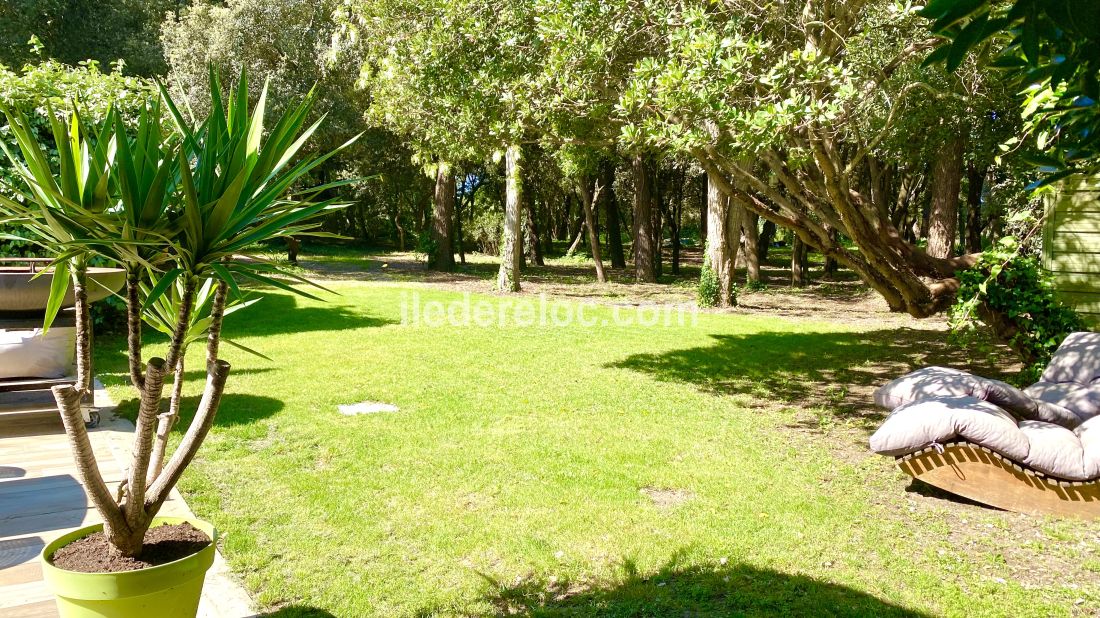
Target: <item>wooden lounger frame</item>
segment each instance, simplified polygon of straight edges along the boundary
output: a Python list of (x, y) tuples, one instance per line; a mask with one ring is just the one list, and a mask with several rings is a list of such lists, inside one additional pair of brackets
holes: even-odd
[(978, 502), (1009, 511), (1032, 514), (1047, 514), (1085, 519), (1100, 518), (1100, 479), (1083, 482), (1057, 479), (1016, 463), (987, 448), (963, 440), (940, 445), (936, 445), (897, 458), (898, 468), (915, 478), (943, 490)]

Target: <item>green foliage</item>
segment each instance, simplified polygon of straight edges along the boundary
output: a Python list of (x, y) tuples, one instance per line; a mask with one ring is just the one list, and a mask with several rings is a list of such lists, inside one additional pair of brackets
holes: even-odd
[[(63, 112), (70, 109), (72, 100), (80, 101), (82, 118), (86, 123), (99, 124), (106, 120), (109, 110), (114, 109), (128, 126), (134, 125), (145, 101), (156, 94), (155, 85), (150, 81), (123, 75), (117, 66), (111, 72), (102, 72), (96, 62), (87, 62), (72, 66), (51, 60), (27, 66), (19, 73), (0, 66), (0, 107), (24, 116), (30, 131), (38, 141), (50, 166), (56, 168), (60, 164), (58, 147), (55, 142), (48, 110)], [(0, 257), (29, 257), (46, 255), (40, 246), (32, 241), (0, 240)], [(13, 188), (19, 185), (18, 174), (11, 160), (0, 156), (0, 196), (15, 200), (20, 193)], [(23, 162), (15, 135), (9, 127), (1, 127), (0, 142), (15, 153), (16, 161)], [(17, 226), (0, 224), (0, 233), (12, 233), (20, 231)]]
[(423, 256), (426, 261), (432, 266), (435, 262), (436, 257), (438, 250), (438, 243), (427, 233), (423, 233), (417, 236), (417, 243), (415, 253), (419, 256)]
[(465, 236), (474, 242), (479, 252), (489, 255), (498, 255), (500, 250), (503, 231), (503, 213), (497, 210), (483, 210), (477, 214), (472, 222), (468, 225), (464, 231)]
[(993, 250), (983, 253), (976, 267), (961, 273), (957, 304), (949, 311), (953, 332), (963, 336), (974, 331), (974, 319), (980, 316), (984, 321), (1007, 319), (1018, 326), (1018, 330), (1008, 343), (1024, 360), (1025, 366), (1020, 376), (1021, 382), (1032, 382), (1036, 380), (1056, 349), (1070, 333), (1087, 329), (1078, 314), (1057, 299), (1051, 279), (1036, 258), (1022, 256), (1012, 251)]
[[(176, 278), (169, 290), (152, 301), (142, 315), (143, 322), (166, 336), (171, 337), (180, 311), (184, 294), (184, 284), (180, 278)], [(212, 312), (216, 283), (215, 279), (207, 278), (197, 287), (194, 300), (194, 309), (190, 314), (187, 331), (183, 340), (184, 349), (191, 344), (206, 339), (213, 320)], [(227, 299), (223, 315), (227, 316), (258, 302), (260, 298), (249, 298), (244, 296)], [(142, 295), (146, 298), (152, 298), (152, 289), (157, 287), (158, 279), (154, 276), (140, 283)], [(262, 354), (224, 337), (220, 340), (251, 354), (267, 359)]]
[[(300, 0), (227, 0), (223, 2), (191, 2), (163, 26), (163, 43), (170, 68), (167, 82), (171, 93), (180, 104), (204, 115), (210, 106), (208, 70), (212, 66), (227, 76), (245, 70), (254, 75), (263, 75), (268, 85), (267, 113), (274, 116), (312, 91), (315, 95), (311, 120), (325, 113), (326, 119), (306, 145), (303, 154), (332, 150), (366, 129), (363, 137), (309, 173), (302, 183), (322, 184), (338, 178), (370, 178), (330, 191), (350, 203), (346, 211), (326, 217), (325, 227), (329, 231), (365, 239), (398, 234), (394, 222), (406, 229), (416, 229), (420, 215), (418, 207), (431, 192), (431, 184), (411, 158), (411, 150), (389, 130), (370, 127), (363, 113), (372, 104), (367, 92), (357, 86), (361, 63), (359, 57), (335, 57), (330, 48), (337, 25), (333, 12), (343, 4), (335, 0), (308, 2)], [(258, 99), (263, 82), (249, 84), (250, 99)]]
[(706, 261), (701, 268), (697, 294), (698, 304), (703, 307), (713, 307), (718, 305), (720, 296), (719, 287), (720, 287), (717, 275)]
[[(200, 124), (185, 118), (166, 91), (160, 92), (175, 124), (175, 131), (166, 131), (158, 102), (141, 108), (136, 132), (130, 136), (119, 113), (109, 107), (105, 120), (94, 129), (85, 125), (76, 109), (65, 121), (47, 112), (56, 155), (52, 160), (28, 117), (17, 110), (5, 110), (19, 154), (0, 142), (18, 181), (7, 186), (14, 198), (0, 195), (0, 221), (18, 222), (25, 238), (38, 243), (57, 261), (59, 274), (96, 256), (149, 278), (145, 307), (152, 305), (178, 281), (190, 286), (199, 278), (215, 278), (225, 282), (240, 296), (235, 275), (285, 289), (293, 289), (278, 274), (304, 283), (305, 279), (262, 261), (239, 259), (239, 252), (259, 242), (291, 235), (316, 234), (317, 217), (336, 205), (332, 199), (314, 201), (316, 195), (343, 182), (302, 189), (295, 184), (339, 149), (293, 161), (322, 121), (306, 126), (313, 99), (312, 95), (287, 110), (265, 136), (264, 117), (266, 86), (254, 108), (249, 109), (247, 77), (243, 72), (230, 98), (223, 101), (217, 73), (211, 72), (211, 114)], [(67, 278), (55, 277), (61, 283), (51, 293), (51, 306), (55, 311)]]
[(932, 0), (920, 13), (933, 21), (930, 29), (947, 41), (929, 56), (926, 63), (945, 62), (948, 70), (954, 70), (970, 52), (992, 45), (998, 54), (990, 65), (1004, 72), (1007, 78), (1024, 92), (1024, 113), (1041, 155), (1031, 157), (1035, 163), (1054, 173), (1045, 182), (1051, 182), (1076, 171), (1094, 169), (1100, 163), (1100, 5), (1093, 0), (1016, 0), (1010, 3), (987, 0)]
[(105, 64), (122, 61), (131, 73), (144, 76), (162, 74), (166, 68), (160, 40), (160, 25), (166, 13), (178, 10), (181, 0), (6, 0), (0, 4), (0, 63), (16, 68), (44, 57), (71, 64), (89, 60)]

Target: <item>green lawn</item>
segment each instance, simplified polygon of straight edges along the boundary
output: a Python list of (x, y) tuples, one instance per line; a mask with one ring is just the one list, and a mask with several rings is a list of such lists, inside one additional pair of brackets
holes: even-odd
[[(260, 603), (280, 615), (409, 616), (508, 614), (612, 616), (849, 615), (1066, 615), (1100, 605), (1093, 583), (1019, 578), (1016, 560), (1065, 559), (1095, 576), (1098, 526), (1036, 520), (907, 493), (907, 483), (887, 459), (866, 454), (864, 440), (878, 413), (858, 404), (871, 386), (943, 350), (943, 333), (716, 314), (701, 314), (696, 324), (668, 327), (416, 327), (401, 324), (401, 301), (416, 291), (423, 301), (462, 299), (458, 293), (407, 284), (343, 282), (332, 285), (341, 294), (326, 304), (278, 293), (227, 319), (226, 335), (275, 359), (273, 363), (224, 348), (234, 367), (215, 430), (180, 486), (194, 511), (222, 530), (227, 561)], [(100, 337), (97, 366), (113, 397), (132, 413), (121, 338)], [(345, 418), (336, 406), (366, 400), (396, 403), (401, 412)], [(201, 388), (199, 372), (188, 372), (191, 404)], [(589, 314), (610, 318), (610, 307)]]

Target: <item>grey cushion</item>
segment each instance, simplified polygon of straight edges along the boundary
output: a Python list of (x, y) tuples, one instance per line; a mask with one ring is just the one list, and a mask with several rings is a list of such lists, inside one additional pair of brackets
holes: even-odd
[(1035, 399), (1072, 411), (1082, 422), (1100, 414), (1100, 388), (1096, 387), (1084, 386), (1074, 382), (1054, 383), (1044, 381), (1033, 384), (1022, 391)]
[(1019, 428), (1013, 417), (993, 404), (973, 397), (935, 397), (906, 404), (896, 409), (870, 439), (871, 449), (881, 454), (897, 456), (910, 453), (935, 443), (943, 443), (959, 438), (985, 446), (1014, 460), (1022, 461), (1027, 457), (1029, 448), (1027, 437)]
[(1075, 332), (1066, 338), (1055, 353), (1042, 375), (1042, 382), (1058, 383), (1075, 382), (1082, 385), (1086, 385), (1100, 377), (1100, 333), (1088, 332)]
[(874, 398), (877, 405), (891, 410), (905, 404), (936, 397), (957, 397), (970, 396), (993, 403), (1018, 419), (1050, 422), (1072, 429), (1081, 422), (1083, 418), (1064, 408), (1034, 398), (1028, 393), (1001, 381), (979, 377), (959, 370), (941, 367), (928, 367), (913, 372), (889, 382), (875, 391)]
[(1022, 421), (1019, 428), (1027, 437), (1029, 444), (1029, 452), (1026, 458), (1018, 461), (1040, 472), (1068, 480), (1086, 480), (1096, 477), (1098, 473), (1094, 465), (1085, 465), (1084, 447), (1080, 438), (1072, 431), (1057, 425), (1036, 421)]
[(877, 389), (873, 395), (875, 403), (880, 406), (892, 410), (902, 405), (925, 399), (936, 397), (954, 397), (971, 396), (977, 385), (975, 376), (959, 370), (934, 366), (917, 370), (893, 380)]
[(1075, 435), (1080, 439), (1082, 445), (1084, 456), (1084, 468), (1093, 470), (1096, 476), (1100, 476), (1100, 416), (1097, 416), (1083, 423), (1074, 430)]
[(972, 396), (997, 405), (1020, 420), (1032, 420), (1053, 423), (1071, 429), (1079, 425), (1082, 419), (1070, 410), (1056, 404), (1034, 398), (1024, 391), (1002, 381), (983, 378), (975, 378), (979, 381)]
[(959, 439), (989, 448), (1007, 458), (1043, 473), (1063, 479), (1078, 481), (1100, 478), (1100, 415), (1086, 421), (1073, 430), (1051, 423), (1028, 420), (1017, 423), (1010, 415), (991, 403), (972, 397), (947, 397), (926, 399), (901, 406), (893, 412), (870, 439), (872, 449), (881, 454), (895, 456), (911, 453), (936, 443), (942, 444)]

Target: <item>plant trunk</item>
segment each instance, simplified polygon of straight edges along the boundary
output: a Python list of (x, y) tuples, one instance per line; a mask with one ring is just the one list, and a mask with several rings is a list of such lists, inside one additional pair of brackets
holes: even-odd
[(982, 228), (982, 198), (988, 165), (981, 166), (970, 163), (967, 170), (968, 180), (966, 236), (966, 252), (977, 253), (983, 250), (981, 234)]
[(158, 415), (158, 420), (151, 458), (146, 478), (146, 485), (151, 485), (162, 470), (167, 447), (167, 442), (172, 429), (178, 421), (183, 390), (186, 352), (182, 352), (180, 356), (174, 373), (173, 384), (168, 413)]
[(732, 303), (734, 254), (731, 250), (729, 239), (732, 235), (728, 228), (730, 224), (730, 201), (715, 182), (708, 182), (708, 207), (707, 218), (708, 226), (705, 262), (718, 281), (718, 292), (717, 307), (729, 307)]
[(758, 262), (765, 264), (769, 256), (769, 252), (777, 231), (777, 226), (773, 221), (765, 220), (758, 241)]
[(503, 238), (500, 268), (498, 274), (498, 290), (502, 292), (520, 292), (519, 275), (522, 257), (520, 218), (524, 208), (523, 165), (523, 153), (520, 145), (511, 145), (506, 152), (506, 199)]
[[(823, 267), (823, 278), (830, 279), (834, 277), (839, 269), (839, 263), (832, 255), (826, 255)], [(831, 240), (835, 245), (839, 240), (837, 229), (827, 228)]]
[(602, 188), (597, 182), (595, 193), (590, 192), (588, 186), (588, 180), (580, 177), (577, 181), (577, 192), (584, 212), (585, 220), (591, 255), (594, 262), (598, 281), (605, 284), (607, 281), (601, 256), (599, 239), (595, 219), (593, 204), (594, 199), (598, 199)]
[(700, 185), (699, 189), (700, 201), (700, 219), (699, 232), (701, 245), (705, 247), (708, 240), (708, 223), (709, 195), (708, 191), (709, 181), (708, 174), (704, 173), (699, 178)]
[(807, 248), (805, 243), (796, 235), (792, 234), (791, 257), (791, 286), (800, 288), (805, 286), (807, 282), (806, 272), (807, 268)]
[(652, 195), (651, 215), (653, 220), (652, 225), (652, 239), (654, 272), (659, 278), (663, 273), (663, 241), (665, 190), (665, 183), (662, 173), (658, 170), (654, 170), (651, 195)]
[(604, 161), (601, 165), (600, 174), (602, 190), (601, 201), (604, 207), (610, 260), (612, 268), (625, 268), (626, 264), (624, 251), (623, 247), (619, 208), (614, 188), (615, 176), (615, 164), (610, 161)]
[(524, 248), (529, 262), (534, 265), (543, 266), (544, 262), (541, 247), (539, 240), (539, 231), (534, 202), (532, 199), (524, 199), (525, 211), (524, 230), (526, 238), (524, 244)]
[(633, 248), (636, 281), (641, 282), (656, 282), (656, 274), (654, 261), (652, 203), (653, 203), (649, 161), (642, 155), (636, 155), (633, 160), (633, 168), (635, 184), (634, 198), (633, 233), (634, 231)]
[(678, 175), (676, 181), (676, 191), (675, 198), (670, 201), (670, 211), (669, 222), (672, 247), (672, 256), (671, 271), (673, 275), (680, 275), (681, 241), (682, 210), (685, 175), (682, 171)]
[(454, 173), (449, 164), (441, 162), (437, 166), (435, 187), (433, 198), (432, 220), (430, 237), (434, 245), (432, 254), (429, 258), (429, 268), (436, 270), (449, 272), (455, 270), (455, 264), (452, 240), (452, 228), (454, 217), (454, 206), (456, 187), (456, 181)]
[(928, 221), (928, 231), (927, 254), (935, 258), (945, 258), (953, 256), (958, 219), (958, 205), (963, 167), (964, 141), (960, 136), (946, 143), (937, 156), (932, 173), (932, 193)]
[(746, 282), (757, 283), (760, 281), (759, 239), (759, 216), (753, 212), (745, 212), (743, 227), (744, 241), (744, 260), (746, 268)]
[(140, 307), (140, 296), (139, 275), (136, 267), (130, 267), (127, 271), (127, 281), (126, 285), (127, 297), (126, 303), (127, 307), (127, 336), (129, 369), (131, 382), (135, 389), (141, 391), (144, 387), (144, 378), (142, 364), (142, 321), (140, 311), (130, 311), (128, 307)]

